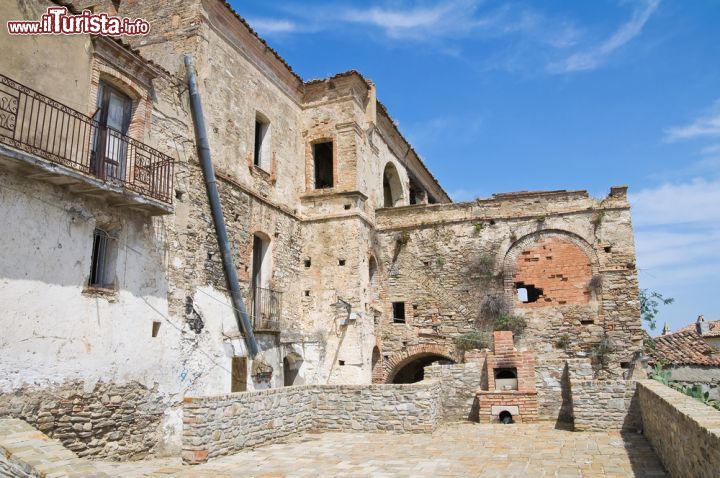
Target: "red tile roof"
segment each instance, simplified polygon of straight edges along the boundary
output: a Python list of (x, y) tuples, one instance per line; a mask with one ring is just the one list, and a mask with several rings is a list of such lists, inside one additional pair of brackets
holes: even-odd
[[(709, 337), (711, 338), (716, 337), (720, 337), (720, 320), (716, 320), (714, 321), (706, 321), (708, 325), (708, 331), (701, 336), (705, 337)], [(692, 324), (684, 327), (678, 330), (678, 332), (683, 331), (696, 331), (696, 323)]]
[(687, 330), (681, 329), (680, 331), (655, 338), (656, 349), (647, 351), (656, 361), (662, 359), (673, 365), (699, 365), (716, 366), (720, 367), (720, 352), (714, 349), (694, 330)]

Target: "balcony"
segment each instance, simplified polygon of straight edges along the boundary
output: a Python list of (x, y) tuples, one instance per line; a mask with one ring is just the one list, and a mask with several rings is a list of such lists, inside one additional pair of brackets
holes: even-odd
[(39, 93), (5, 76), (0, 74), (0, 162), (30, 177), (66, 187), (76, 193), (106, 199), (111, 206), (142, 210), (152, 215), (170, 214), (172, 210), (174, 159), (114, 129), (102, 125), (96, 120)]
[(280, 321), (282, 306), (282, 292), (276, 291), (271, 289), (255, 287), (251, 289), (251, 296), (248, 302), (249, 306), (249, 312), (253, 325), (254, 332), (263, 332), (280, 333)]

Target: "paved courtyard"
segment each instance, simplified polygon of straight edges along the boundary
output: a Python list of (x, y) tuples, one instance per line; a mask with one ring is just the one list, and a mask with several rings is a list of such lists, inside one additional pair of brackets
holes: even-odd
[(495, 425), (458, 424), (442, 427), (431, 435), (402, 435), (382, 433), (325, 433), (305, 434), (286, 443), (270, 445), (231, 456), (219, 458), (197, 467), (182, 466), (178, 459), (151, 460), (133, 463), (94, 462), (109, 475), (127, 478), (144, 476), (181, 477), (310, 477), (314, 476), (377, 477), (456, 477), (460, 476), (489, 477), (657, 477), (666, 476), (655, 454), (643, 436), (635, 434), (605, 433), (582, 433), (557, 430), (546, 424), (534, 425)]

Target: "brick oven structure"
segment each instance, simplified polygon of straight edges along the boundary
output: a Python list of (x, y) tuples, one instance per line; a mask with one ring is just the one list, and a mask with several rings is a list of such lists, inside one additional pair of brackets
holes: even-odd
[(514, 345), (513, 333), (509, 331), (496, 331), (494, 335), (494, 352), (487, 354), (486, 363), (488, 390), (478, 390), (477, 395), (479, 406), (479, 422), (499, 421), (506, 417), (521, 423), (529, 423), (538, 421), (538, 405), (535, 372), (535, 358), (532, 351), (517, 351)]

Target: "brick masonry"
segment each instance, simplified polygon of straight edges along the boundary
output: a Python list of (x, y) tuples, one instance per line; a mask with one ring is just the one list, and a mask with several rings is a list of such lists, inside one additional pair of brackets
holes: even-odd
[(536, 302), (522, 303), (519, 307), (544, 307), (550, 305), (585, 304), (589, 302), (590, 294), (589, 282), (592, 276), (592, 268), (588, 256), (575, 244), (557, 237), (539, 240), (533, 246), (522, 251), (516, 262), (516, 269), (513, 275), (513, 282), (517, 284), (532, 285), (536, 288), (541, 289), (542, 293)]
[(353, 386), (310, 385), (198, 398), (186, 398), (183, 405), (183, 462), (193, 464), (200, 463), (212, 458), (234, 453), (246, 448), (278, 441), (289, 436), (308, 431), (359, 431), (430, 432), (434, 430), (440, 416), (440, 383), (423, 382), (418, 384)]
[(720, 412), (655, 380), (640, 380), (637, 385), (639, 406), (645, 435), (670, 475), (674, 477), (701, 478), (717, 477), (720, 470)]

